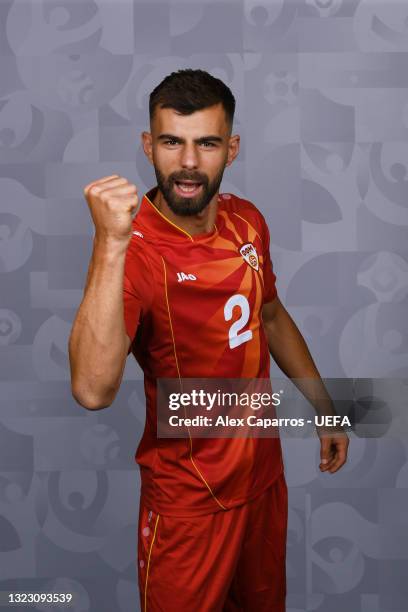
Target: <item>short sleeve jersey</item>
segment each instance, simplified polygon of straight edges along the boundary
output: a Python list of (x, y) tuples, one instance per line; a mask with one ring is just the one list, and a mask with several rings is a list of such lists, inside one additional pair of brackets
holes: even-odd
[(274, 274), (269, 252), (269, 231), (261, 212), (250, 202), (231, 194), (219, 194), (216, 222), (212, 232), (192, 236), (168, 220), (153, 203), (157, 187), (144, 194), (137, 216), (133, 220), (132, 235), (126, 255), (123, 294), (126, 331), (131, 341), (130, 349), (143, 371), (146, 400), (146, 426), (135, 457), (141, 471), (142, 494), (151, 509), (164, 515), (191, 516), (224, 510), (246, 502), (263, 492), (284, 470), (279, 436), (268, 438), (157, 438), (157, 378), (269, 378), (270, 363), (269, 350), (261, 316), (263, 304), (272, 301), (277, 295)]

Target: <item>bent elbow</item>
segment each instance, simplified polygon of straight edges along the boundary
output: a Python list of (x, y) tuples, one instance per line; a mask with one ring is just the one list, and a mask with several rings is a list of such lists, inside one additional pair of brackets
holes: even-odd
[(112, 403), (113, 399), (101, 398), (72, 389), (72, 395), (75, 400), (79, 405), (88, 410), (98, 410), (109, 407)]

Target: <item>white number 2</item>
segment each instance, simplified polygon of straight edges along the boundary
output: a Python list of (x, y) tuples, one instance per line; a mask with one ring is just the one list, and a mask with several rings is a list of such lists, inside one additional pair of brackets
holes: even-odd
[(232, 324), (229, 330), (229, 345), (231, 349), (235, 348), (248, 341), (251, 340), (253, 335), (251, 330), (248, 330), (239, 334), (238, 332), (247, 324), (250, 314), (250, 307), (247, 298), (241, 294), (236, 294), (229, 298), (224, 307), (224, 316), (226, 321), (231, 321), (233, 310), (235, 306), (239, 306), (241, 310), (241, 317)]

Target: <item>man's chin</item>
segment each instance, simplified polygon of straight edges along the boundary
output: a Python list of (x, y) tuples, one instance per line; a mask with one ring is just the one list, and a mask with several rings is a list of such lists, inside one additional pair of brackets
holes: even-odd
[(172, 211), (174, 213), (181, 216), (194, 216), (202, 212), (206, 208), (207, 204), (203, 206), (197, 206), (197, 204), (194, 200), (190, 200), (183, 198), (182, 202), (177, 202), (173, 201), (168, 203), (169, 207)]
[(202, 212), (208, 205), (209, 201), (198, 200), (198, 197), (179, 197), (176, 195), (172, 194), (172, 197), (167, 200), (168, 205), (172, 212), (179, 215), (184, 216), (193, 216), (198, 214)]

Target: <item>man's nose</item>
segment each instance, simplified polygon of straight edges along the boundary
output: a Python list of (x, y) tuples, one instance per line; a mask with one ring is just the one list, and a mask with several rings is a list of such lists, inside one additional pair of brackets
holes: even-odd
[(185, 168), (192, 169), (198, 167), (198, 155), (194, 144), (185, 144), (182, 150), (181, 159), (181, 165)]

